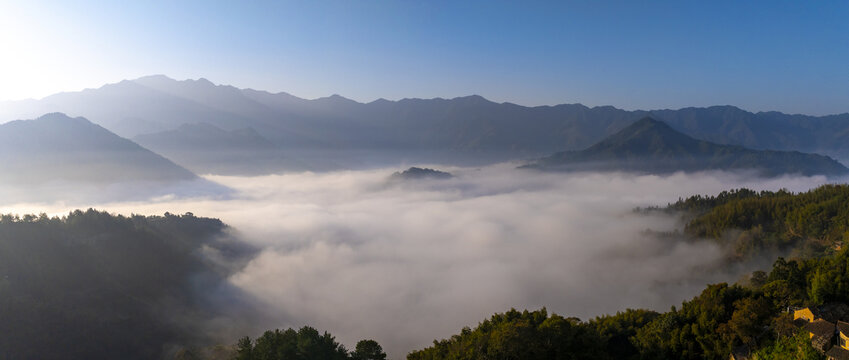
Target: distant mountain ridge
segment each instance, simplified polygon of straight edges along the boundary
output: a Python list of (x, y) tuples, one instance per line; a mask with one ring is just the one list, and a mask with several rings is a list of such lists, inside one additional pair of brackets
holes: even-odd
[(629, 171), (645, 173), (669, 173), (679, 171), (687, 172), (709, 170), (753, 170), (767, 176), (775, 176), (784, 174), (821, 175), (837, 176), (849, 173), (849, 169), (827, 156), (785, 151), (753, 150), (739, 146), (723, 145), (693, 138), (675, 130), (665, 123), (646, 116), (622, 130), (583, 150), (560, 152), (542, 159), (526, 167), (548, 170), (583, 171)]
[(748, 112), (732, 106), (719, 106), (673, 110), (627, 111), (608, 106), (590, 108), (579, 104), (528, 107), (507, 103), (495, 103), (477, 95), (447, 99), (405, 99), (394, 101), (381, 99), (368, 103), (361, 103), (336, 95), (308, 101), (286, 93), (272, 93), (215, 84), (205, 79), (178, 81), (159, 75), (124, 81), (94, 89), (53, 95), (40, 100), (0, 103), (0, 121), (35, 117), (47, 112), (60, 111), (76, 116), (83, 116), (122, 136), (129, 138), (179, 129), (184, 124), (207, 123), (226, 131), (251, 128), (285, 152), (305, 150), (357, 151), (396, 152), (444, 152), (442, 161), (456, 161), (464, 155), (475, 156), (490, 155), (491, 162), (542, 156), (558, 151), (583, 149), (646, 116), (664, 121), (674, 129), (690, 136), (721, 144), (739, 145), (754, 149), (794, 150), (849, 157), (849, 113), (826, 116), (791, 115), (775, 112)]
[(0, 183), (30, 184), (59, 181), (94, 183), (104, 183), (142, 181), (154, 181), (169, 182), (198, 179), (196, 175), (169, 160), (80, 117), (72, 118), (60, 113), (51, 113), (34, 120), (17, 120), (0, 125)]
[(148, 134), (136, 136), (134, 139), (153, 139), (152, 135), (156, 135), (157, 139), (173, 136), (174, 138), (164, 142), (164, 144), (173, 145), (175, 141), (185, 141), (184, 146), (194, 148), (203, 149), (211, 146), (210, 140), (219, 141), (226, 141), (227, 147), (236, 147), (242, 149), (273, 149), (277, 147), (268, 140), (263, 137), (251, 128), (245, 128), (227, 131), (207, 123), (193, 123), (191, 124), (182, 124), (177, 129), (166, 131), (160, 133)]
[(454, 176), (450, 173), (430, 168), (411, 167), (406, 170), (393, 173), (390, 177), (391, 180), (403, 181), (429, 179), (449, 179)]
[(263, 174), (306, 167), (285, 156), (280, 148), (251, 128), (245, 128), (227, 131), (207, 123), (197, 123), (195, 124), (184, 124), (176, 129), (150, 134), (135, 136), (133, 140), (143, 146), (167, 157), (196, 173), (232, 175), (245, 174)]

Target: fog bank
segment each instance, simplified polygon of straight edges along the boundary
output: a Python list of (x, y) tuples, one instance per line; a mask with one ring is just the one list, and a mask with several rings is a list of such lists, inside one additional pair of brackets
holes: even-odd
[(15, 204), (0, 208), (1, 212), (62, 214), (76, 207), (94, 207), (120, 213), (158, 214), (192, 212), (198, 216), (217, 217), (233, 227), (241, 239), (263, 250), (228, 281), (253, 299), (264, 316), (251, 321), (253, 329), (244, 329), (252, 337), (267, 329), (308, 325), (331, 332), (350, 349), (359, 339), (374, 338), (386, 348), (391, 358), (403, 358), (407, 352), (429, 345), (433, 339), (446, 337), (499, 311), (547, 306), (550, 312), (583, 319), (628, 308), (647, 308), (663, 311), (700, 292), (708, 282), (733, 281), (746, 269), (729, 269), (707, 272), (721, 256), (721, 250), (708, 242), (692, 244), (659, 240), (642, 234), (645, 229), (673, 230), (677, 219), (662, 215), (639, 215), (630, 211), (637, 206), (662, 205), (693, 194), (712, 194), (742, 186), (755, 189), (803, 191), (825, 182), (822, 177), (790, 177), (762, 180), (726, 173), (676, 174), (665, 176), (638, 176), (612, 173), (550, 174), (519, 170), (510, 164), (478, 168), (441, 168), (457, 175), (451, 179), (389, 184), (386, 177), (397, 169), (292, 174), (254, 177), (207, 177), (236, 191), (226, 199), (182, 199), (160, 198), (148, 201), (98, 204)]

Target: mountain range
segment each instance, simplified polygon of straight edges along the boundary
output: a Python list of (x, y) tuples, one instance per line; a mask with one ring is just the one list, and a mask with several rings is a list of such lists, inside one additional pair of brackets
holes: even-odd
[(282, 149), (319, 149), (401, 151), (443, 150), (458, 154), (500, 153), (499, 159), (539, 156), (559, 151), (583, 149), (646, 116), (651, 116), (690, 136), (720, 144), (737, 145), (758, 149), (808, 151), (842, 156), (849, 153), (849, 114), (822, 116), (790, 115), (777, 112), (752, 113), (732, 106), (720, 106), (674, 110), (626, 111), (609, 106), (589, 107), (579, 104), (527, 107), (509, 103), (495, 103), (476, 95), (451, 99), (405, 99), (394, 101), (381, 99), (367, 103), (359, 103), (338, 95), (310, 100), (299, 98), (286, 93), (274, 93), (214, 84), (206, 79), (178, 81), (159, 75), (105, 85), (100, 88), (52, 95), (42, 99), (0, 103), (0, 121), (30, 118), (57, 111), (86, 118), (126, 138), (178, 129), (183, 124), (207, 123), (227, 131), (251, 128)]
[(42, 99), (0, 103), (0, 122), (35, 117), (51, 112), (63, 112), (73, 116), (82, 116), (123, 137), (137, 141), (154, 152), (160, 153), (197, 172), (248, 174), (292, 169), (363, 166), (421, 162), (467, 165), (471, 162), (490, 163), (508, 160), (537, 158), (557, 152), (583, 149), (647, 116), (663, 121), (673, 129), (689, 136), (722, 145), (735, 145), (760, 150), (791, 150), (826, 154), (839, 159), (849, 157), (849, 113), (825, 116), (792, 115), (776, 112), (750, 112), (731, 106), (666, 110), (645, 110), (627, 111), (610, 106), (590, 107), (579, 104), (527, 107), (509, 103), (496, 103), (476, 95), (447, 99), (403, 99), (396, 101), (380, 99), (367, 103), (360, 103), (337, 95), (309, 100), (281, 92), (275, 93), (215, 84), (205, 79), (177, 81), (162, 75), (154, 75), (75, 92), (59, 93)]
[(72, 118), (60, 113), (51, 113), (32, 120), (11, 121), (0, 126), (0, 182), (15, 184), (33, 184), (60, 181), (103, 184), (119, 182), (136, 182), (140, 181), (171, 182), (198, 180), (195, 174), (165, 158), (127, 139), (120, 137), (98, 125), (94, 124), (82, 117)]
[(278, 146), (260, 135), (252, 127), (228, 131), (207, 123), (181, 124), (177, 129), (135, 136), (132, 140), (145, 147), (151, 149), (199, 174), (244, 175), (254, 175), (280, 172), (284, 170), (303, 170), (307, 167), (285, 156)]
[(730, 170), (752, 170), (763, 176), (776, 176), (784, 174), (819, 175), (837, 176), (849, 173), (849, 169), (827, 156), (790, 151), (755, 150), (733, 145), (722, 145), (693, 138), (673, 129), (665, 123), (646, 116), (614, 134), (583, 150), (560, 152), (531, 164), (526, 167), (548, 170), (583, 171), (621, 171), (651, 173), (669, 173), (679, 171)]

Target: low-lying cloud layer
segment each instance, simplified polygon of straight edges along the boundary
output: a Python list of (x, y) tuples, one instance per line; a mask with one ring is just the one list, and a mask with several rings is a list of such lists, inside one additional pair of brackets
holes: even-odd
[[(196, 199), (77, 205), (124, 213), (157, 214), (191, 212), (199, 216), (217, 217), (232, 226), (243, 240), (263, 250), (228, 281), (255, 300), (263, 316), (247, 330), (252, 337), (267, 329), (310, 325), (333, 334), (350, 347), (362, 338), (373, 338), (383, 345), (393, 358), (402, 358), (408, 351), (426, 346), (435, 338), (444, 338), (491, 315), (508, 309), (548, 307), (549, 311), (584, 319), (629, 308), (649, 308), (663, 311), (698, 293), (707, 282), (734, 281), (741, 272), (736, 269), (706, 272), (721, 257), (721, 250), (707, 242), (694, 244), (667, 242), (642, 234), (644, 229), (671, 230), (677, 226), (675, 217), (636, 215), (631, 210), (637, 206), (660, 205), (694, 194), (711, 194), (741, 186), (759, 189), (803, 191), (826, 181), (823, 177), (756, 180), (725, 173), (681, 174), (660, 177), (623, 174), (547, 174), (513, 169), (512, 164), (475, 169), (463, 168), (446, 169), (457, 175), (451, 179), (389, 184), (386, 177), (397, 169), (323, 173), (308, 173), (254, 177), (209, 177), (238, 192), (227, 200)], [(44, 212), (60, 214), (75, 206), (36, 205), (9, 206), (1, 212)]]

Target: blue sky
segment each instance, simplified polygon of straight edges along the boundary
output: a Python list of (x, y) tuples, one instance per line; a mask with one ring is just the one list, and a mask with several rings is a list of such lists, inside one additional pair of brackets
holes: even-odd
[(843, 1), (709, 1), (510, 1), (365, 1), (54, 1), (0, 2), (0, 99), (38, 98), (60, 91), (72, 91), (151, 74), (163, 74), (179, 79), (204, 77), (218, 83), (274, 91), (285, 91), (308, 99), (337, 93), (356, 100), (446, 97), (480, 94), (492, 100), (534, 105), (578, 102), (593, 106), (610, 105), (627, 109), (649, 109), (732, 104), (751, 111), (776, 110), (793, 113), (824, 114), (849, 112), (849, 2)]

